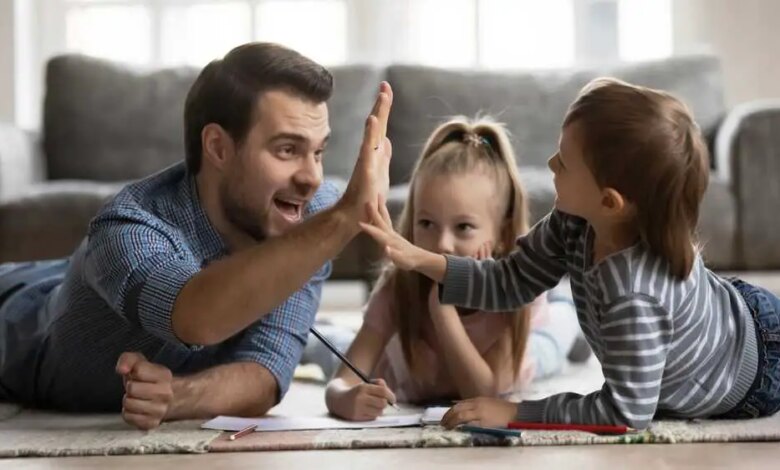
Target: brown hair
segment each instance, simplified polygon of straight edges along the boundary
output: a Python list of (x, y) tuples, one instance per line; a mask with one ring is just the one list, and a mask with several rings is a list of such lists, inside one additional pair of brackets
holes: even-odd
[(709, 178), (709, 156), (703, 137), (689, 110), (684, 103), (666, 92), (633, 85), (615, 79), (601, 78), (593, 81), (584, 87), (569, 109), (563, 123), (564, 127), (575, 123), (579, 128), (585, 161), (600, 187), (614, 189), (636, 206), (636, 224), (642, 241), (648, 249), (668, 262), (672, 273), (682, 280), (690, 274), (697, 249), (695, 235), (700, 206)]
[[(494, 254), (498, 257), (507, 255), (514, 245), (516, 237), (528, 231), (528, 214), (526, 198), (519, 179), (515, 156), (506, 132), (502, 126), (487, 118), (478, 119), (472, 122), (463, 117), (456, 117), (438, 127), (429, 138), (416, 164), (410, 180), (409, 194), (398, 224), (398, 232), (413, 243), (414, 211), (414, 196), (419, 179), (424, 174), (449, 175), (466, 173), (477, 170), (488, 170), (495, 178), (499, 194), (507, 201), (501, 236)], [(420, 345), (423, 321), (428, 315), (428, 299), (432, 281), (419, 273), (399, 270), (388, 264), (384, 270), (376, 287), (377, 291), (389, 283), (394, 301), (394, 316), (400, 338), (405, 359), (413, 376), (419, 377), (423, 372), (415, 351)], [(503, 313), (512, 316), (512, 364), (515, 379), (520, 368), (530, 328), (530, 313), (525, 308), (514, 312)]]
[(327, 101), (332, 93), (333, 79), (327, 69), (293, 50), (271, 43), (249, 43), (234, 48), (222, 59), (212, 61), (203, 69), (190, 89), (186, 98), (184, 113), (185, 148), (187, 168), (193, 174), (197, 174), (201, 168), (202, 150), (201, 134), (203, 127), (210, 123), (219, 124), (239, 146), (243, 142), (255, 118), (257, 100), (263, 92), (271, 90), (285, 90), (316, 103)]

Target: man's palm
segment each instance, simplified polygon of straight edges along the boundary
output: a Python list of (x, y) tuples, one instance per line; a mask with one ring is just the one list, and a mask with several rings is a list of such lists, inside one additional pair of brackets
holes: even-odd
[(372, 112), (367, 119), (359, 156), (345, 194), (346, 198), (357, 212), (357, 221), (363, 221), (367, 219), (366, 208), (375, 206), (379, 196), (385, 197), (389, 188), (389, 165), (392, 153), (392, 146), (390, 140), (386, 137), (387, 125), (393, 97), (391, 86), (383, 81)]

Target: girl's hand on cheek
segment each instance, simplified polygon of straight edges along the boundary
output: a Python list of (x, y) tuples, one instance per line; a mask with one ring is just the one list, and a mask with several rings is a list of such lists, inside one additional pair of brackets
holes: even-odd
[(491, 259), (492, 257), (493, 244), (489, 240), (480, 246), (474, 256), (474, 258), (480, 261), (482, 260)]

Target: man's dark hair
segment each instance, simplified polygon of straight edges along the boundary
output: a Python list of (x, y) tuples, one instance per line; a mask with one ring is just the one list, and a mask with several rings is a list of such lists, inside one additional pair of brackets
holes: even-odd
[(243, 142), (254, 120), (257, 100), (263, 92), (274, 90), (284, 90), (316, 103), (326, 102), (331, 97), (333, 81), (332, 76), (327, 69), (293, 50), (271, 43), (249, 43), (234, 48), (222, 59), (214, 60), (203, 69), (188, 92), (184, 109), (185, 147), (187, 168), (193, 174), (197, 174), (201, 168), (202, 152), (201, 132), (208, 123), (215, 123), (221, 126), (239, 146)]

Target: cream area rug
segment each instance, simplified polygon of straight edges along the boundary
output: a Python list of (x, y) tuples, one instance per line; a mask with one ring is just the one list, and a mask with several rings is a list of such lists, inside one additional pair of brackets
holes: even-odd
[[(230, 442), (224, 432), (200, 430), (201, 421), (187, 421), (168, 423), (150, 432), (138, 431), (123, 423), (119, 415), (71, 415), (22, 409), (14, 405), (0, 404), (0, 457), (103, 455), (132, 454), (334, 449), (500, 446), (530, 446), (645, 443), (723, 442), (748, 441), (780, 441), (780, 414), (770, 418), (741, 421), (714, 420), (656, 421), (645, 432), (620, 436), (602, 436), (581, 432), (525, 431), (521, 437), (502, 438), (445, 430), (437, 426), (410, 428), (255, 433)], [(584, 365), (569, 366), (563, 375), (535, 383), (522, 395), (531, 400), (562, 391), (588, 392), (598, 388), (603, 380), (597, 363), (592, 361)], [(291, 416), (314, 416), (326, 414), (322, 384), (295, 382), (283, 402), (271, 412)], [(420, 413), (419, 408), (403, 407), (400, 413)]]
[(0, 457), (12, 457), (35, 456), (39, 457), (166, 453), (202, 453), (208, 451), (208, 444), (218, 436), (220, 432), (199, 429), (200, 421), (185, 421), (165, 424), (156, 430), (146, 432), (137, 430), (124, 423), (118, 414), (102, 415), (80, 415), (24, 410), (14, 405), (0, 403)]
[[(582, 432), (524, 431), (521, 437), (500, 438), (457, 431), (448, 431), (438, 426), (415, 428), (302, 431), (294, 432), (269, 432), (255, 433), (230, 442), (225, 433), (209, 445), (209, 452), (333, 449), (504, 446), (535, 446), (603, 444), (722, 442), (751, 441), (780, 441), (780, 414), (773, 417), (753, 420), (657, 420), (644, 432), (619, 436), (603, 436)], [(521, 396), (529, 399), (541, 398), (563, 391), (572, 391), (585, 394), (601, 387), (603, 378), (597, 362), (593, 359), (582, 365), (569, 365), (561, 376), (535, 382)], [(292, 416), (303, 415), (312, 416), (325, 414), (322, 386), (310, 383), (296, 383), (291, 389), (286, 399), (273, 412)], [(419, 408), (403, 407), (400, 413), (420, 412)], [(388, 413), (399, 413), (388, 409)]]

